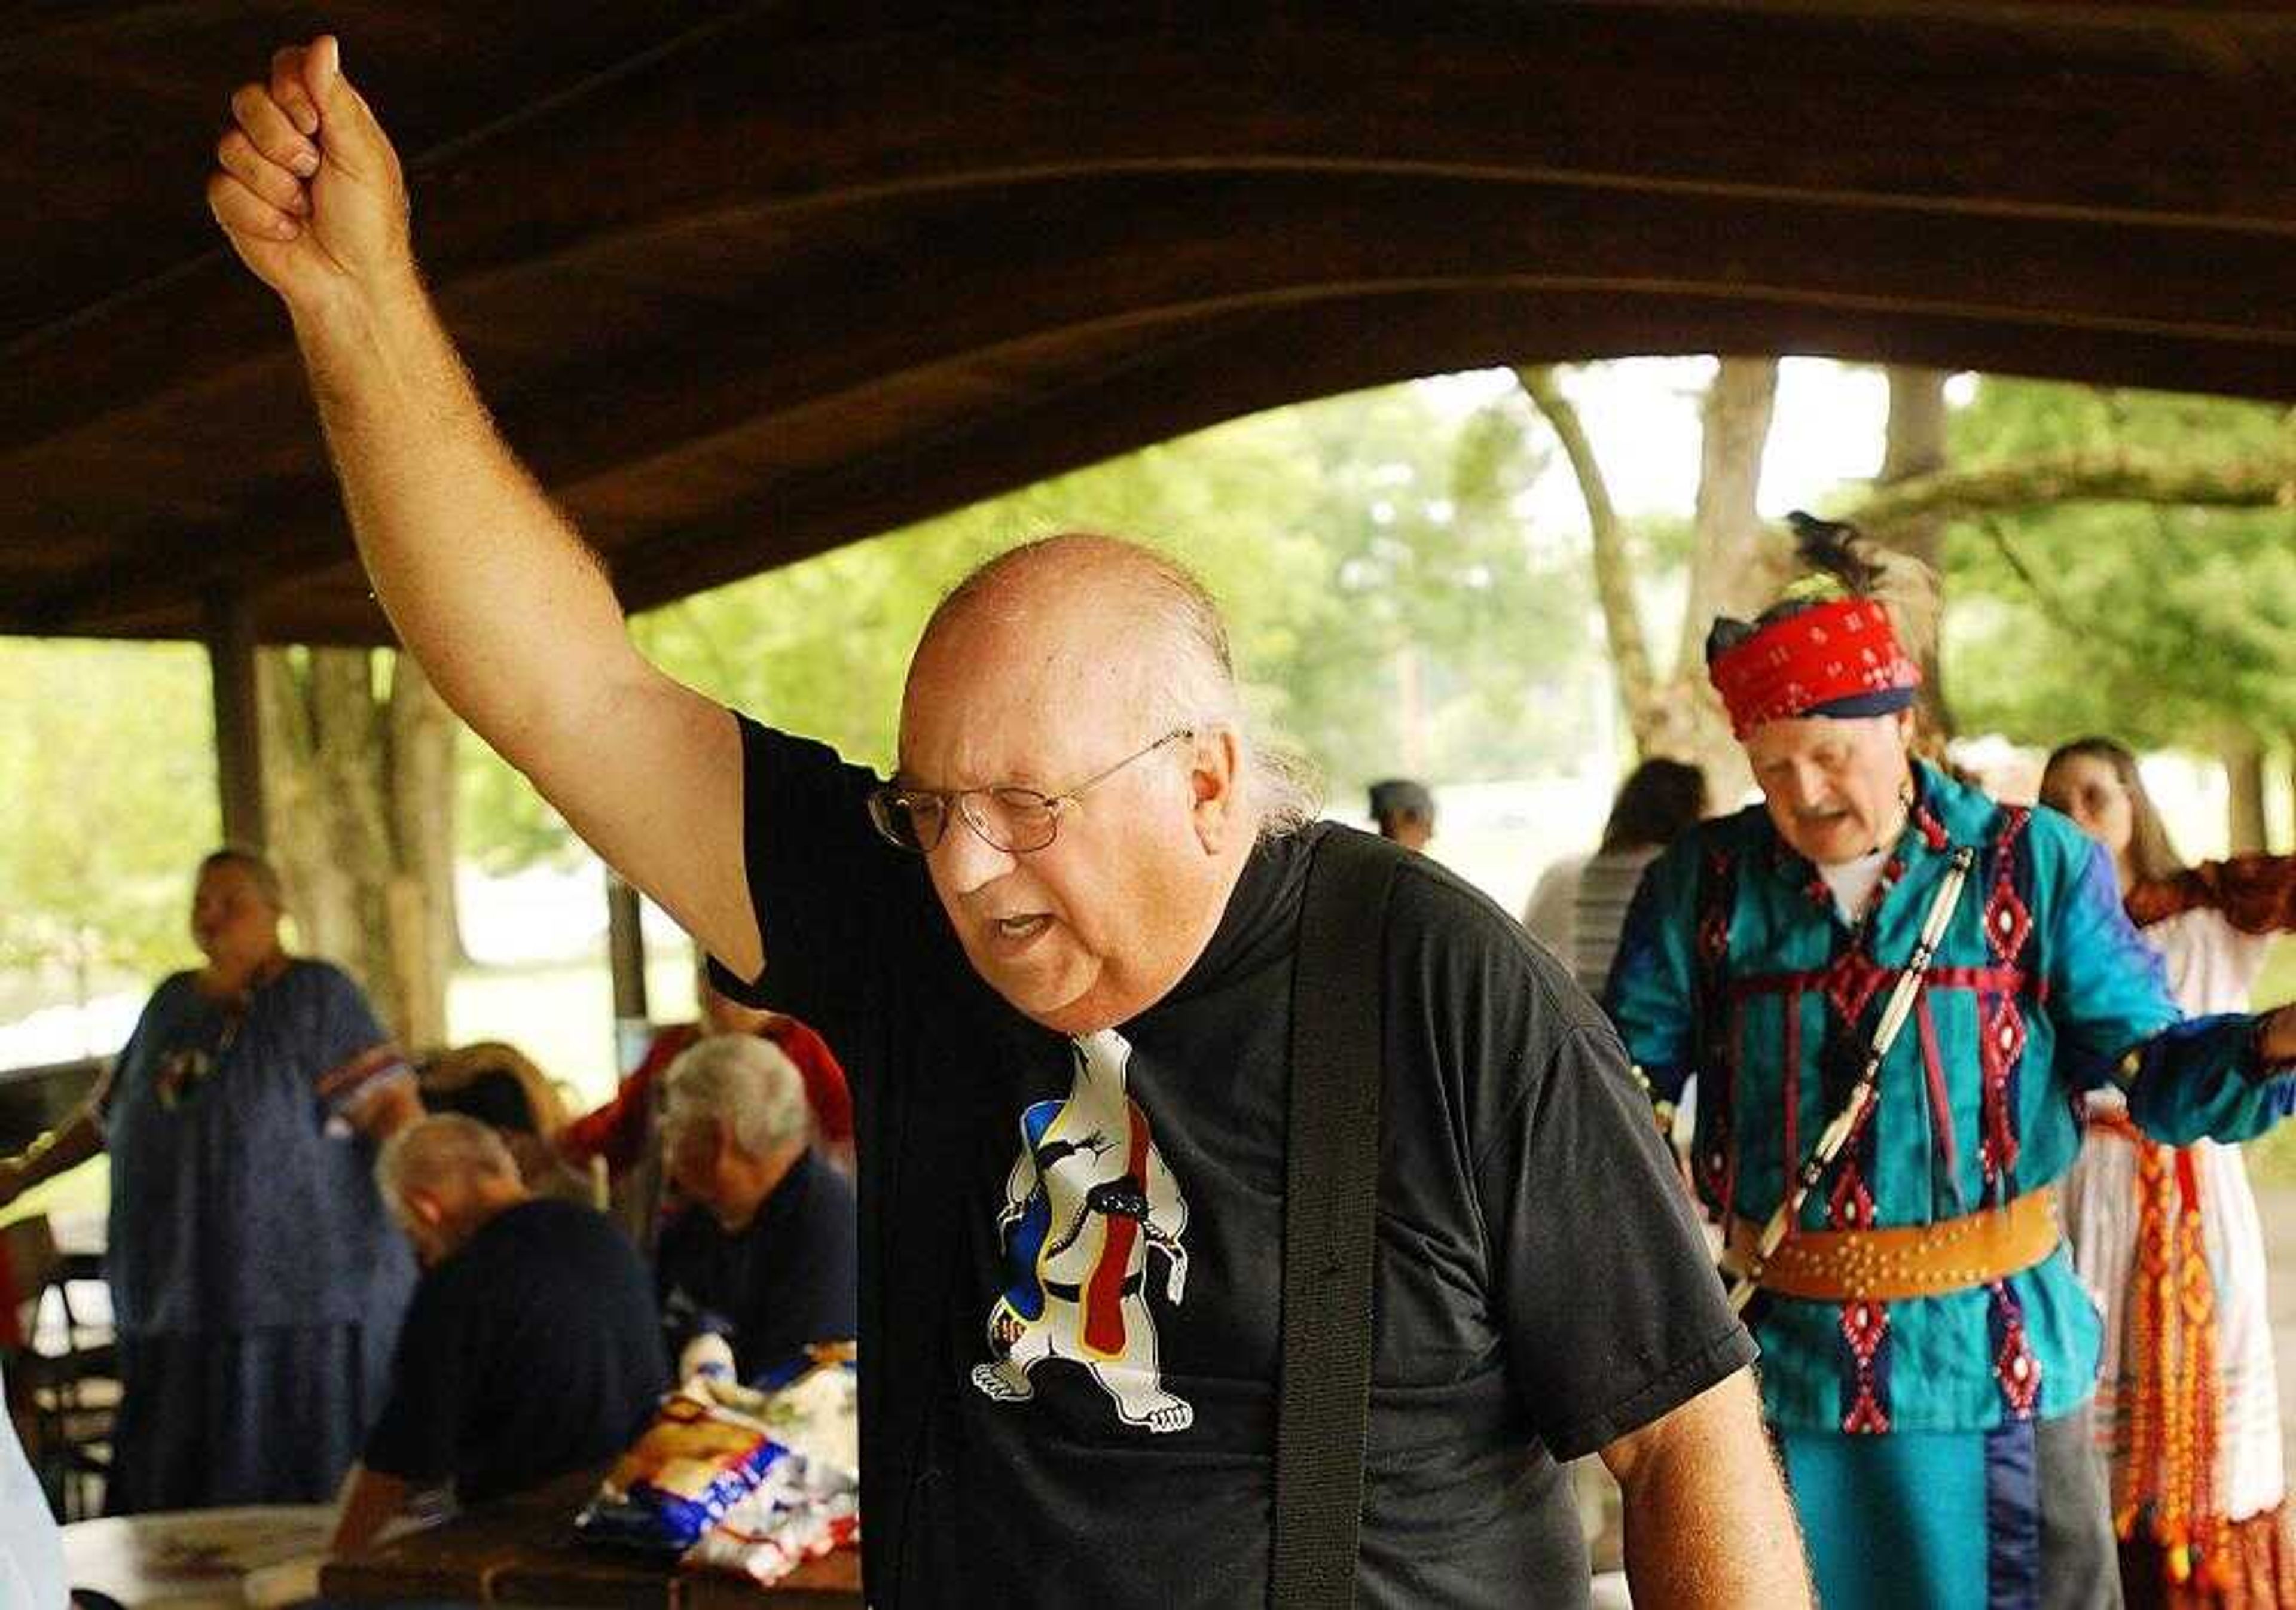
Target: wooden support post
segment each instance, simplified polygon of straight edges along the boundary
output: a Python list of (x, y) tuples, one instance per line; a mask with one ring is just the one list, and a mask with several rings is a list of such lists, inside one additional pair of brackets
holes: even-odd
[(644, 1052), (651, 1032), (639, 892), (610, 870), (607, 875), (609, 958), (612, 982), (617, 1064), (620, 1072), (629, 1072)]
[(267, 826), (261, 766), (261, 727), (257, 684), (256, 642), (252, 611), (243, 592), (210, 591), (203, 600), (203, 620), (206, 644), (210, 661), (215, 735), (224, 842), (263, 852), (268, 847)]

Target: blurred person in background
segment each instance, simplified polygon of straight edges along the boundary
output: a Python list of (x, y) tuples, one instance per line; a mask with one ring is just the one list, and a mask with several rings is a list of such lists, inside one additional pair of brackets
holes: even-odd
[(1552, 865), (1537, 883), (1523, 916), (1524, 926), (1570, 966), (1575, 980), (1591, 996), (1600, 998), (1628, 905), (1644, 870), (1666, 848), (1704, 816), (1708, 797), (1703, 776), (1697, 767), (1672, 760), (1652, 759), (1639, 764), (1617, 791), (1597, 850), (1590, 856), (1568, 856)]
[(1423, 783), (1409, 778), (1392, 778), (1373, 784), (1369, 790), (1369, 812), (1381, 835), (1414, 851), (1424, 851), (1434, 833), (1435, 806), (1431, 792)]
[(61, 1129), (0, 1164), (0, 1203), (106, 1149), (112, 1158), (106, 1264), (117, 1327), (122, 1392), (105, 1502), (114, 1515), (233, 1505), (324, 1502), (332, 1497), (381, 1404), (398, 1326), (414, 1280), (413, 1259), (390, 1222), (371, 1176), (377, 1142), (421, 1113), (413, 1076), (353, 981), (328, 962), (290, 957), (281, 944), (282, 888), (271, 865), (247, 850), (222, 849), (201, 862), (191, 914), (191, 933), (205, 962), (161, 982), (96, 1096)]
[[(2066, 1182), (2066, 1220), (2078, 1269), (2104, 1313), (2104, 1335), (2095, 1431), (2109, 1459), (2125, 1592), (2129, 1605), (2296, 1606), (2296, 1565), (2285, 1528), (2282, 1429), (2261, 1227), (2239, 1147), (2203, 1138), (2177, 1148), (2138, 1132), (2117, 1092), (2097, 1091), (2086, 1098), (2086, 1145)], [(2169, 989), (2189, 1017), (2245, 1011), (2274, 936), (2296, 929), (2296, 858), (2251, 856), (2188, 867), (2177, 854), (2129, 749), (2107, 737), (2085, 737), (2054, 751), (2042, 775), (2041, 801), (2069, 817), (2108, 853), (2126, 912), (2165, 964)]]
[(705, 952), (695, 949), (694, 983), (700, 1022), (666, 1025), (655, 1032), (638, 1064), (622, 1079), (612, 1099), (557, 1131), (556, 1145), (561, 1155), (578, 1168), (602, 1158), (612, 1179), (616, 1215), (644, 1247), (651, 1247), (660, 1227), (662, 1192), (661, 1157), (655, 1143), (659, 1083), (673, 1061), (707, 1035), (758, 1035), (777, 1047), (798, 1070), (814, 1120), (814, 1143), (826, 1160), (849, 1177), (854, 1166), (854, 1113), (844, 1069), (820, 1034), (794, 1016), (745, 1005), (723, 992), (713, 981)]
[(562, 1155), (557, 1141), (568, 1123), (557, 1085), (523, 1053), (505, 1042), (490, 1040), (449, 1048), (419, 1059), (418, 1086), (426, 1113), (465, 1115), (490, 1127), (517, 1162), (522, 1180), (529, 1191), (601, 1206), (589, 1173)]
[(674, 1355), (703, 1333), (721, 1335), (734, 1352), (738, 1378), (752, 1382), (814, 1343), (857, 1337), (857, 1221), (853, 1189), (845, 1176), (822, 1161), (811, 1148), (811, 1121), (800, 1077), (790, 1058), (772, 1044), (748, 1034), (704, 1038), (674, 1061), (665, 1078), (661, 1138), (666, 1171), (686, 1207), (663, 1228), (655, 1255), (657, 1294)]

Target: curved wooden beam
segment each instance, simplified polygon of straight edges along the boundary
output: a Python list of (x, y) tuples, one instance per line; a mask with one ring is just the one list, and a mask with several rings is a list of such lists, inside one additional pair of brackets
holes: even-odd
[[(582, 472), (600, 431), (674, 439), (707, 431), (718, 386), (735, 382), (775, 402), (825, 394), (1046, 332), (1226, 303), (1513, 283), (1817, 302), (2028, 324), (2188, 337), (2198, 351), (2246, 345), (2296, 349), (2296, 242), (2244, 234), (2157, 236), (2096, 223), (2051, 218), (1978, 223), (1824, 204), (1597, 191), (1573, 185), (1419, 180), (1357, 174), (1119, 175), (847, 209), (796, 233), (750, 207), (679, 218), (447, 286), (445, 306), (507, 420), (533, 404), (525, 439), (546, 480)], [(206, 444), (208, 463), (234, 463), (273, 444), (249, 437), (248, 421), (280, 418), (294, 382), (276, 347), (218, 375), (139, 368), (140, 387), (58, 396), (29, 376), (15, 400), (34, 430), (109, 428)], [(594, 395), (604, 376), (628, 406), (602, 412)], [(32, 445), (7, 439), (0, 405), (0, 469)]]
[[(630, 607), (644, 608), (1109, 456), (1261, 408), (1434, 372), (1523, 361), (1565, 361), (1693, 350), (1824, 352), (1855, 360), (1976, 366), (1996, 372), (2050, 373), (2087, 361), (2128, 361), (2120, 340), (2085, 350), (2099, 338), (1997, 328), (1910, 315), (1885, 320), (1821, 308), (1562, 292), (1539, 296), (1488, 292), (1401, 294), (1177, 316), (1091, 349), (1088, 362), (1062, 363), (1064, 336), (987, 353), (909, 377), (910, 387), (934, 387), (988, 363), (1022, 379), (1009, 403), (892, 439), (836, 467), (801, 466), (743, 480), (744, 487), (678, 522), (619, 526), (596, 517), (603, 505), (627, 505), (633, 477), (674, 477), (676, 455), (621, 464), (557, 489), (594, 537), (607, 538), (619, 589)], [(182, 629), (170, 612), (186, 578), (216, 569), (271, 579), (257, 603), (259, 628), (272, 640), (389, 641), (350, 554), (330, 483), (308, 489), (328, 524), (258, 537), (123, 571), (34, 628), (0, 613), (0, 628), (167, 637)], [(765, 448), (780, 434), (808, 431), (805, 408), (757, 417), (743, 434)], [(869, 399), (832, 399), (816, 407), (903, 407), (903, 389), (891, 385)], [(2161, 342), (2154, 362), (2164, 375), (2185, 361), (2175, 343)]]
[[(2040, 34), (2044, 6), (1938, 21), (1916, 4), (1871, 7), (1858, 28), (1792, 8), (1740, 13), (1483, 1), (1479, 4), (1270, 15), (1197, 2), (1155, 9), (1082, 4), (1051, 10), (750, 7), (637, 59), (505, 110), (461, 62), (382, 60), (373, 70), (385, 115), (430, 138), (414, 160), (424, 258), (443, 283), (578, 249), (585, 242), (742, 206), (793, 223), (827, 208), (1067, 177), (1193, 172), (1407, 176), (1430, 184), (1538, 182), (1673, 200), (1712, 196), (1999, 219), (2030, 217), (2296, 238), (2296, 165), (2289, 156), (2284, 86), (2296, 72), (2296, 32), (2267, 13), (2177, 20), (2141, 8), (2059, 11)], [(78, 256), (33, 283), (75, 287), (80, 300), (9, 333), (3, 357), (45, 406), (23, 410), (0, 397), (0, 445), (57, 431), (78, 417), (62, 399), (183, 384), (277, 341), (266, 300), (213, 251), (158, 260), (123, 284)], [(206, 245), (210, 242), (190, 181), (174, 204), (127, 226)]]
[[(424, 253), (506, 427), (552, 483), (605, 511), (640, 592), (714, 569), (729, 529), (784, 554), (1076, 462), (1256, 406), (1465, 363), (1747, 345), (2286, 397), (2296, 382), (2296, 185), (2284, 88), (2296, 75), (2296, 14), (2204, 5), (1776, 0), (1740, 7), (1465, 0), (1447, 9), (1247, 13), (1195, 0), (1142, 12), (1101, 0), (1040, 12), (909, 4), (841, 8), (568, 0), (546, 37), (505, 16), (345, 0), (355, 68), (414, 151)], [(333, 566), (347, 548), (276, 308), (207, 242), (194, 185), (159, 162), (98, 160), (121, 130), (163, 115), (194, 172), (214, 127), (205, 88), (249, 71), (267, 16), (200, 2), (15, 29), (0, 91), (26, 135), (0, 150), (0, 177), (60, 182), (51, 212), (28, 208), (0, 264), (0, 332), (12, 385), (0, 390), (0, 625), (148, 631), (174, 618), (170, 587)], [(719, 460), (748, 477), (719, 497), (686, 497), (678, 471)], [(1214, 349), (1231, 337), (1295, 389), (1276, 397)], [(1306, 363), (1252, 346), (1251, 331), (1347, 347)], [(350, 595), (306, 612), (348, 633), (371, 618)], [(804, 429), (850, 465), (789, 461)], [(63, 538), (96, 557), (72, 569), (48, 556)]]

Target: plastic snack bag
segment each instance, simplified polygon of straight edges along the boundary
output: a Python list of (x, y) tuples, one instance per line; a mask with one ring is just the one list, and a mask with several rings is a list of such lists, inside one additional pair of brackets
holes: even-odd
[(816, 1348), (767, 1381), (762, 1392), (711, 1382), (708, 1389), (721, 1404), (736, 1405), (767, 1426), (784, 1456), (767, 1466), (758, 1482), (699, 1540), (684, 1559), (690, 1565), (735, 1573), (764, 1585), (776, 1581), (805, 1560), (856, 1542), (859, 1529), (855, 1362), (850, 1345)]
[(801, 1458), (778, 1462), (764, 1481), (742, 1498), (683, 1557), (686, 1565), (736, 1573), (761, 1584), (776, 1582), (803, 1562), (857, 1541), (859, 1524), (857, 1485), (845, 1474), (809, 1464)]
[(786, 1453), (762, 1420), (716, 1398), (723, 1384), (701, 1376), (665, 1396), (647, 1430), (610, 1472), (597, 1494), (576, 1519), (577, 1531), (587, 1538), (659, 1555), (676, 1556), (689, 1549), (762, 1479), (767, 1470)]

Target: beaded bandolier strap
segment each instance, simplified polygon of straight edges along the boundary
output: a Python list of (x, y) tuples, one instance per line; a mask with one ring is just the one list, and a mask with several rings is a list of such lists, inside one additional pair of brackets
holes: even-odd
[(1767, 1263), (1796, 1227), (1802, 1204), (1837, 1156), (1865, 1128), (1874, 1108), (1881, 1068), (1889, 1050), (1911, 1013), (1914, 1001), (1950, 918), (1975, 854), (1966, 847), (1956, 850), (1914, 949), (1883, 1011), (1866, 1056), (1846, 1101), (1797, 1171), (1792, 1185), (1755, 1241), (1746, 1269), (1731, 1289), (1731, 1304), (1741, 1310), (1760, 1286)]
[(1726, 1234), (1735, 1197), (1735, 1155), (1734, 1118), (1740, 1036), (1734, 1020), (1725, 1027), (1725, 1014), (1735, 1012), (1729, 990), (1730, 927), (1737, 899), (1737, 862), (1729, 851), (1717, 849), (1701, 858), (1696, 891), (1696, 968), (1693, 985), (1693, 1065), (1701, 1071), (1701, 1094), (1706, 1138), (1693, 1160), (1699, 1186), (1723, 1213)]

